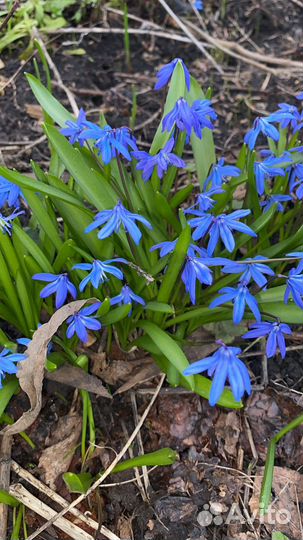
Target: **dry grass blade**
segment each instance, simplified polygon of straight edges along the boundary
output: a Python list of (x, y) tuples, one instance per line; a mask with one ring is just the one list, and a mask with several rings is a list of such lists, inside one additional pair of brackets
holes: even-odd
[(7, 426), (1, 433), (11, 436), (27, 429), (36, 419), (41, 409), (42, 401), (42, 388), (44, 376), (44, 371), (47, 354), (47, 349), (50, 341), (58, 329), (67, 318), (81, 309), (88, 300), (79, 300), (68, 304), (57, 310), (47, 323), (38, 328), (34, 334), (31, 342), (26, 352), (28, 356), (27, 360), (21, 363), (17, 376), (19, 379), (20, 386), (29, 397), (31, 408), (22, 415), (20, 419), (11, 426)]
[(132, 433), (129, 439), (116, 457), (111, 464), (98, 480), (94, 483), (86, 493), (81, 495), (76, 499), (66, 508), (61, 511), (51, 518), (50, 520), (29, 536), (27, 540), (33, 540), (39, 536), (41, 532), (46, 529), (69, 511), (76, 506), (81, 502), (97, 488), (101, 485), (106, 478), (107, 478), (114, 468), (122, 458), (136, 437), (151, 409), (156, 400), (165, 379), (166, 375), (164, 373), (160, 379), (159, 383), (153, 396), (149, 404), (146, 408), (138, 424)]

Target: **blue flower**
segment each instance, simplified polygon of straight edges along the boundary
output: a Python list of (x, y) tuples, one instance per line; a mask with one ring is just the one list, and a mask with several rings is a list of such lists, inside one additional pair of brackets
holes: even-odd
[(252, 329), (242, 336), (245, 339), (253, 338), (256, 339), (256, 338), (268, 336), (266, 346), (266, 354), (268, 358), (273, 357), (276, 353), (278, 348), (279, 348), (282, 358), (285, 358), (286, 350), (284, 334), (289, 335), (293, 334), (290, 328), (286, 323), (274, 322), (273, 323), (267, 322), (259, 322), (261, 323), (256, 323), (251, 326)]
[[(125, 304), (132, 304), (133, 302), (138, 303), (144, 306), (145, 306), (145, 302), (143, 298), (134, 293), (131, 288), (127, 285), (124, 285), (121, 290), (121, 292), (110, 300), (110, 304), (113, 305), (120, 304), (118, 305)], [(129, 315), (129, 317), (131, 313), (130, 311)]]
[(295, 258), (299, 259), (299, 263), (297, 267), (297, 273), (299, 274), (302, 272), (303, 268), (303, 252), (292, 252), (285, 255), (288, 257)]
[(197, 9), (199, 11), (203, 11), (204, 7), (202, 0), (194, 0), (194, 5), (195, 9)]
[(213, 199), (212, 198), (213, 195), (218, 194), (224, 193), (224, 190), (219, 188), (213, 188), (211, 189), (203, 192), (197, 195), (196, 202), (189, 210), (185, 210), (185, 214), (190, 213), (190, 209), (194, 207), (198, 206), (198, 209), (202, 212), (207, 212), (212, 209), (216, 203), (218, 202)]
[(191, 135), (192, 129), (201, 137), (201, 133), (200, 124), (197, 115), (194, 115), (190, 106), (184, 98), (179, 98), (175, 104), (172, 110), (167, 114), (163, 120), (162, 127), (162, 131), (166, 131), (170, 132), (176, 124), (180, 131), (186, 131), (188, 137), (192, 136)]
[(191, 108), (192, 115), (194, 119), (193, 124), (193, 128), (197, 137), (202, 138), (202, 131), (205, 127), (211, 130), (215, 129), (210, 119), (215, 120), (217, 119), (217, 115), (215, 111), (212, 106), (211, 101), (206, 99), (199, 99), (201, 100), (196, 100), (193, 104)]
[(169, 83), (177, 64), (181, 63), (184, 73), (185, 80), (188, 91), (190, 90), (190, 74), (183, 60), (179, 58), (176, 58), (169, 63), (163, 66), (158, 72), (156, 76), (158, 80), (154, 88), (157, 90), (161, 89)]
[(99, 288), (100, 284), (107, 282), (109, 278), (106, 274), (110, 274), (116, 277), (117, 279), (122, 280), (124, 276), (122, 271), (110, 263), (119, 262), (127, 263), (126, 259), (119, 258), (111, 259), (106, 261), (94, 260), (93, 263), (81, 263), (74, 265), (73, 269), (86, 270), (92, 270), (81, 282), (79, 288), (81, 293), (90, 282), (95, 289)]
[(282, 157), (278, 158), (272, 157), (268, 157), (265, 161), (261, 162), (254, 162), (254, 170), (256, 178), (256, 183), (258, 194), (261, 195), (265, 192), (265, 180), (269, 178), (273, 178), (275, 176), (285, 176), (285, 170), (277, 166), (285, 162), (285, 158)]
[(112, 159), (116, 158), (120, 154), (129, 161), (131, 161), (131, 157), (129, 149), (137, 150), (136, 142), (129, 128), (124, 127), (113, 129), (108, 125), (107, 125), (102, 128), (96, 125), (83, 131), (79, 137), (80, 141), (91, 139), (95, 140), (94, 144), (98, 151), (98, 153), (102, 155), (102, 159), (105, 165), (110, 163)]
[(160, 249), (160, 256), (161, 258), (173, 252), (175, 249), (177, 242), (178, 239), (173, 240), (175, 241), (165, 241), (155, 245), (150, 248), (151, 253), (152, 252), (158, 249)]
[(68, 327), (66, 332), (67, 338), (72, 338), (74, 335), (76, 333), (80, 340), (85, 344), (88, 340), (88, 334), (87, 329), (96, 331), (101, 329), (101, 323), (93, 317), (89, 316), (96, 312), (97, 312), (101, 305), (101, 302), (97, 302), (87, 307), (82, 308), (81, 310), (72, 316), (67, 319)]
[(283, 213), (284, 211), (284, 207), (282, 203), (284, 202), (291, 201), (292, 197), (288, 195), (277, 195), (273, 194), (275, 195), (268, 196), (265, 201), (260, 202), (260, 206), (263, 207), (263, 212), (265, 213), (271, 209), (274, 205), (277, 205), (277, 211)]
[(303, 100), (303, 92), (300, 93), (296, 95), (296, 99), (301, 100)]
[(303, 310), (303, 303), (302, 299), (303, 293), (303, 274), (300, 273), (302, 270), (299, 264), (299, 266), (297, 269), (293, 268), (290, 270), (289, 275), (286, 282), (287, 284), (284, 297), (284, 303), (287, 304), (291, 295), (296, 304)]
[(196, 281), (198, 280), (201, 284), (210, 285), (212, 284), (212, 271), (207, 267), (221, 265), (226, 263), (226, 259), (212, 258), (207, 257), (207, 252), (205, 250), (193, 245), (191, 245), (188, 250), (185, 265), (181, 277), (185, 287), (187, 293), (188, 291), (192, 304), (196, 304)]
[(139, 161), (136, 167), (139, 170), (143, 170), (142, 176), (144, 181), (148, 181), (150, 179), (152, 174), (155, 167), (157, 167), (158, 176), (161, 180), (166, 172), (169, 166), (174, 166), (180, 168), (185, 168), (186, 164), (184, 160), (172, 152), (174, 145), (174, 138), (171, 138), (161, 150), (154, 156), (144, 151), (138, 151), (132, 153), (133, 157)]
[(17, 211), (17, 209), (16, 209), (8, 216), (4, 216), (0, 211), (0, 231), (1, 229), (3, 234), (7, 233), (7, 234), (11, 235), (12, 228), (12, 224), (11, 222), (19, 216), (25, 213), (22, 211)]
[(248, 284), (252, 279), (261, 289), (265, 286), (267, 282), (267, 278), (263, 275), (275, 276), (275, 272), (269, 267), (266, 264), (262, 263), (262, 260), (266, 260), (266, 257), (261, 256), (257, 256), (254, 258), (250, 258), (245, 260), (241, 263), (230, 261), (228, 263), (222, 270), (223, 273), (232, 274), (241, 274), (240, 280)]
[(274, 126), (271, 125), (272, 119), (271, 117), (264, 118), (262, 117), (258, 117), (254, 120), (253, 127), (244, 137), (244, 141), (248, 146), (250, 150), (254, 149), (257, 139), (260, 133), (272, 139), (277, 142), (280, 137), (278, 129)]
[(198, 210), (191, 210), (190, 213), (199, 216), (190, 220), (189, 221), (189, 225), (194, 228), (196, 228), (191, 238), (196, 241), (205, 236), (209, 232), (210, 239), (207, 249), (208, 255), (212, 255), (218, 243), (220, 237), (229, 253), (235, 249), (235, 241), (232, 232), (234, 230), (256, 237), (256, 233), (248, 226), (238, 221), (240, 219), (250, 214), (250, 210), (246, 210), (237, 210), (228, 215), (224, 214), (216, 216), (201, 212)]
[(255, 319), (259, 322), (261, 320), (261, 316), (256, 299), (253, 296), (250, 292), (245, 282), (240, 282), (236, 288), (230, 287), (226, 287), (222, 288), (219, 292), (222, 296), (215, 299), (209, 306), (211, 309), (219, 306), (228, 302), (233, 302), (233, 320), (235, 324), (239, 324), (242, 320), (244, 315), (246, 303), (254, 315)]
[(55, 293), (56, 293), (56, 297), (55, 304), (57, 309), (61, 307), (65, 303), (68, 293), (72, 296), (74, 300), (77, 296), (77, 292), (76, 288), (73, 284), (69, 279), (67, 274), (65, 273), (57, 275), (49, 273), (39, 273), (34, 275), (33, 275), (32, 279), (40, 281), (49, 282), (49, 284), (41, 290), (40, 295), (41, 298), (45, 298)]
[(240, 176), (241, 172), (239, 168), (234, 166), (224, 165), (224, 160), (222, 157), (218, 162), (218, 164), (212, 166), (211, 173), (205, 181), (205, 187), (211, 184), (212, 188), (220, 188), (225, 180), (226, 182), (227, 177), (236, 177)]
[(84, 139), (81, 139), (80, 135), (82, 134), (84, 129), (89, 126), (95, 125), (86, 121), (86, 115), (83, 109), (81, 107), (78, 117), (76, 121), (67, 120), (65, 123), (67, 127), (62, 129), (60, 131), (64, 136), (68, 137), (71, 144), (78, 142), (82, 147), (84, 143)]
[(115, 207), (111, 210), (103, 210), (96, 215), (93, 223), (86, 228), (85, 232), (88, 233), (105, 224), (107, 224), (98, 232), (98, 238), (102, 240), (108, 237), (115, 232), (118, 233), (121, 226), (122, 225), (137, 245), (139, 244), (142, 236), (142, 234), (135, 222), (138, 221), (144, 224), (148, 229), (152, 229), (151, 224), (143, 217), (138, 214), (132, 213), (126, 209), (120, 201), (119, 201)]
[(13, 207), (18, 208), (21, 203), (21, 199), (24, 200), (20, 187), (12, 183), (5, 178), (0, 175), (0, 209), (7, 203), (8, 207)]
[(249, 395), (251, 392), (251, 385), (248, 371), (244, 363), (238, 357), (242, 352), (240, 348), (236, 347), (230, 347), (223, 344), (212, 356), (206, 357), (192, 364), (183, 371), (184, 375), (191, 375), (207, 371), (210, 377), (214, 375), (209, 400), (210, 405), (214, 406), (219, 400), (223, 392), (226, 380), (230, 383), (232, 391), (236, 401), (240, 401), (245, 392)]
[(23, 361), (27, 359), (27, 354), (12, 353), (9, 349), (4, 348), (0, 354), (0, 389), (4, 385), (2, 384), (3, 380), (7, 374), (16, 374), (18, 370), (17, 366), (15, 364), (19, 362)]
[(290, 192), (295, 192), (300, 201), (303, 197), (303, 164), (298, 163), (300, 164), (293, 165), (290, 172), (289, 179), (289, 188)]
[(277, 111), (270, 116), (273, 117), (280, 114), (280, 120), (279, 120), (282, 129), (289, 127), (296, 128), (298, 123), (302, 121), (301, 114), (296, 106), (285, 103), (279, 103), (278, 105), (280, 110)]

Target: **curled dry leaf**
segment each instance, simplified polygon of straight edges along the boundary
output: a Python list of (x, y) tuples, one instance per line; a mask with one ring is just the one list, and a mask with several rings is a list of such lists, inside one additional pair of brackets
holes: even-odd
[(26, 430), (36, 419), (41, 409), (42, 403), (42, 388), (44, 376), (44, 371), (47, 354), (47, 348), (53, 336), (64, 321), (70, 316), (74, 314), (82, 308), (88, 301), (87, 299), (72, 302), (64, 306), (55, 312), (48, 322), (39, 327), (34, 334), (32, 340), (27, 349), (26, 353), (28, 357), (26, 361), (20, 363), (20, 367), (17, 375), (22, 390), (27, 394), (30, 401), (31, 408), (27, 411), (13, 425), (5, 427), (2, 433), (9, 435), (13, 435)]
[(71, 387), (81, 389), (106, 398), (112, 399), (111, 394), (105, 389), (100, 380), (96, 377), (87, 373), (80, 368), (67, 364), (53, 372), (49, 373), (45, 375), (47, 379), (71, 386)]

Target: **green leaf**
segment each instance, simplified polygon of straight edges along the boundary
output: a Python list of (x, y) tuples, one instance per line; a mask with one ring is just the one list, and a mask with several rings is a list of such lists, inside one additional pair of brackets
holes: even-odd
[(303, 310), (299, 308), (295, 303), (284, 304), (283, 302), (268, 302), (263, 304), (261, 302), (259, 305), (260, 310), (265, 312), (273, 316), (278, 318), (282, 318), (283, 322), (290, 324), (303, 324)]
[(15, 236), (21, 241), (23, 245), (27, 250), (29, 254), (30, 254), (40, 267), (43, 272), (49, 273), (53, 273), (53, 267), (45, 256), (43, 252), (32, 238), (19, 226), (15, 222), (13, 229), (13, 240)]
[(170, 448), (164, 448), (157, 451), (138, 456), (131, 459), (128, 459), (116, 465), (112, 472), (116, 473), (131, 469), (135, 467), (152, 466), (166, 466), (174, 464), (178, 457), (178, 453)]
[[(139, 321), (136, 326), (143, 329), (154, 342), (161, 352), (167, 359), (176, 369), (182, 375), (184, 370), (188, 367), (189, 364), (185, 354), (173, 338), (153, 323), (149, 321)], [(194, 391), (194, 381), (192, 376), (187, 377), (190, 388)]]
[(171, 305), (165, 303), (153, 301), (146, 303), (145, 309), (150, 311), (157, 312), (172, 314), (174, 314), (175, 310), (174, 309)]
[(4, 381), (3, 386), (0, 390), (0, 417), (1, 417), (5, 410), (12, 397), (17, 391), (19, 387), (19, 383), (17, 377), (13, 377), (9, 379), (7, 377)]
[(128, 316), (132, 308), (132, 304), (126, 304), (116, 308), (111, 311), (106, 315), (104, 315), (101, 319), (102, 324), (108, 326), (116, 323)]
[(93, 484), (94, 480), (93, 476), (87, 472), (77, 474), (69, 472), (63, 474), (63, 479), (68, 489), (72, 493), (78, 493), (82, 494), (86, 493), (89, 488)]
[(65, 109), (41, 83), (37, 78), (30, 74), (25, 74), (33, 93), (41, 106), (46, 112), (56, 123), (62, 127), (65, 125), (66, 121), (75, 121), (75, 118)]
[(62, 244), (62, 241), (58, 232), (58, 228), (54, 224), (47, 211), (45, 207), (42, 203), (40, 199), (36, 194), (29, 190), (23, 188), (23, 193), (27, 202), (28, 202), (31, 211), (36, 218), (39, 224), (44, 231), (47, 236), (57, 250), (61, 248)]
[(289, 540), (289, 538), (287, 536), (282, 533), (278, 531), (273, 531), (272, 534), (272, 540)]
[(14, 497), (7, 492), (1, 489), (0, 490), (0, 503), (12, 507), (16, 507), (20, 505), (20, 502)]
[[(198, 178), (201, 188), (202, 188), (206, 178), (212, 165), (216, 162), (215, 147), (213, 139), (212, 131), (205, 127), (202, 131), (202, 139), (199, 139), (194, 133), (191, 137), (192, 150), (194, 155)], [(191, 76), (191, 86), (188, 98), (189, 105), (192, 105), (195, 100), (205, 99), (204, 94), (198, 82)]]

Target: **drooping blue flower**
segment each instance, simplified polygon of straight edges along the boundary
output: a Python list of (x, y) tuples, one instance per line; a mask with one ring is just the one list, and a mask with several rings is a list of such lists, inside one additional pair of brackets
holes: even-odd
[(70, 143), (73, 144), (78, 142), (82, 147), (85, 139), (81, 139), (80, 135), (84, 132), (82, 131), (89, 126), (92, 128), (94, 124), (86, 120), (86, 114), (81, 107), (78, 117), (76, 121), (67, 120), (65, 123), (67, 127), (60, 130), (60, 133), (69, 138)]
[(157, 79), (158, 79), (155, 85), (155, 90), (160, 90), (170, 82), (171, 78), (176, 67), (178, 63), (181, 63), (184, 73), (185, 80), (188, 91), (190, 90), (190, 74), (184, 62), (181, 58), (176, 58), (161, 68), (156, 75)]
[(284, 298), (284, 303), (287, 304), (291, 296), (295, 303), (303, 310), (303, 302), (302, 298), (303, 294), (303, 274), (300, 273), (302, 270), (300, 266), (297, 268), (292, 268), (289, 273), (286, 283), (286, 288)]
[(12, 353), (9, 349), (5, 348), (0, 352), (0, 390), (3, 385), (3, 380), (7, 374), (16, 374), (18, 370), (16, 363), (23, 361), (27, 359), (27, 355), (18, 353)]
[(249, 395), (251, 392), (251, 386), (250, 377), (247, 368), (244, 363), (240, 360), (239, 356), (242, 352), (240, 348), (227, 346), (221, 341), (222, 345), (212, 356), (206, 357), (192, 364), (183, 371), (184, 375), (192, 375), (207, 371), (209, 376), (213, 378), (209, 400), (210, 405), (214, 406), (219, 400), (223, 392), (227, 379), (229, 382), (236, 401), (241, 401), (245, 392)]
[(8, 216), (4, 216), (0, 211), (0, 229), (4, 235), (6, 233), (10, 235), (12, 234), (12, 221), (25, 212), (21, 211), (18, 211), (18, 209), (16, 209)]
[(210, 173), (208, 177), (205, 181), (204, 187), (208, 187), (210, 183), (212, 188), (220, 188), (225, 181), (226, 183), (227, 177), (237, 177), (241, 175), (241, 171), (238, 167), (234, 166), (224, 165), (224, 158), (221, 158), (216, 165), (213, 165)]
[(279, 322), (260, 322), (252, 325), (251, 330), (242, 336), (245, 339), (256, 338), (268, 336), (266, 346), (266, 354), (268, 358), (273, 357), (276, 353), (278, 348), (279, 348), (282, 358), (285, 358), (286, 350), (284, 334), (289, 335), (293, 334), (290, 328), (287, 324)]
[(153, 228), (147, 219), (140, 215), (127, 210), (120, 201), (119, 201), (115, 207), (111, 210), (104, 210), (98, 213), (95, 217), (93, 223), (86, 228), (84, 232), (88, 233), (105, 224), (107, 224), (98, 232), (98, 238), (102, 240), (108, 237), (115, 232), (118, 233), (121, 226), (126, 230), (136, 244), (139, 245), (142, 235), (142, 234), (136, 223), (138, 221), (145, 225), (149, 229)]
[(194, 115), (190, 106), (184, 98), (179, 98), (175, 104), (172, 110), (167, 114), (163, 120), (162, 127), (162, 131), (166, 131), (170, 132), (175, 126), (181, 131), (186, 131), (188, 137), (190, 137), (193, 129), (196, 133), (201, 138), (201, 133), (200, 124), (197, 115)]
[(217, 202), (211, 197), (216, 194), (224, 193), (224, 190), (219, 188), (214, 188), (207, 191), (203, 191), (203, 192), (197, 195), (195, 204), (193, 205), (189, 208), (184, 211), (185, 214), (189, 214), (191, 213), (191, 209), (195, 209), (197, 207), (200, 212), (207, 212), (212, 209)]
[(41, 298), (45, 298), (53, 294), (56, 294), (55, 304), (57, 309), (61, 307), (65, 302), (69, 293), (74, 300), (77, 296), (77, 292), (76, 288), (73, 283), (69, 279), (67, 273), (57, 275), (49, 273), (39, 273), (32, 276), (33, 280), (48, 282), (49, 284), (41, 290), (40, 295)]
[(98, 289), (100, 285), (109, 280), (108, 274), (110, 274), (117, 278), (117, 279), (122, 280), (124, 276), (122, 271), (111, 263), (115, 263), (120, 262), (128, 264), (126, 260), (122, 258), (117, 258), (104, 261), (98, 260), (94, 260), (93, 263), (79, 263), (73, 266), (73, 269), (85, 270), (87, 271), (91, 270), (89, 274), (82, 280), (79, 286), (80, 292), (84, 292), (83, 291), (90, 282), (94, 288)]
[(237, 210), (228, 215), (222, 214), (215, 216), (196, 210), (191, 210), (190, 213), (199, 217), (189, 220), (189, 224), (194, 230), (192, 237), (195, 242), (209, 233), (209, 243), (207, 249), (208, 255), (212, 255), (217, 245), (220, 237), (229, 253), (233, 251), (235, 247), (235, 241), (233, 237), (232, 231), (237, 231), (256, 237), (256, 233), (247, 225), (238, 221), (240, 219), (250, 214), (250, 210)]
[(71, 316), (67, 319), (68, 327), (66, 332), (66, 336), (71, 339), (74, 335), (76, 333), (80, 340), (84, 343), (88, 342), (88, 334), (87, 329), (96, 331), (101, 329), (101, 323), (94, 317), (90, 317), (93, 313), (97, 312), (101, 305), (101, 302), (97, 302), (89, 306), (82, 308), (80, 311)]
[(294, 192), (300, 201), (303, 197), (303, 164), (298, 163), (292, 166), (290, 171), (289, 178), (289, 188), (290, 192)]
[(208, 285), (212, 285), (212, 272), (208, 266), (218, 266), (226, 263), (226, 259), (208, 257), (206, 250), (192, 244), (188, 249), (186, 260), (183, 271), (181, 275), (181, 278), (185, 286), (185, 290), (189, 294), (192, 304), (196, 304), (196, 283), (198, 280), (201, 284)]
[(285, 255), (288, 257), (299, 259), (299, 262), (296, 270), (299, 275), (302, 272), (303, 268), (303, 252), (292, 252)]
[(173, 240), (175, 241), (165, 241), (155, 245), (150, 248), (151, 253), (152, 252), (158, 249), (160, 250), (160, 256), (161, 258), (173, 252), (175, 249), (178, 239)]
[(261, 117), (257, 117), (254, 121), (252, 129), (244, 136), (244, 141), (248, 146), (251, 151), (255, 148), (256, 141), (260, 133), (272, 139), (277, 142), (280, 137), (279, 132), (277, 128), (270, 123), (276, 120), (274, 120), (270, 117), (265, 118)]
[(266, 200), (260, 202), (260, 205), (263, 209), (263, 213), (265, 213), (271, 209), (274, 205), (277, 205), (277, 208), (278, 212), (283, 213), (284, 211), (284, 207), (282, 203), (293, 200), (292, 199), (292, 197), (288, 195), (277, 195), (273, 195), (267, 196)]
[(261, 289), (265, 286), (267, 282), (265, 275), (274, 276), (275, 272), (268, 266), (261, 262), (266, 259), (266, 257), (260, 256), (255, 256), (257, 257), (246, 259), (241, 263), (233, 261), (229, 261), (222, 269), (222, 273), (233, 274), (241, 274), (240, 281), (244, 282), (248, 284), (252, 279)]
[(195, 9), (197, 9), (199, 11), (203, 11), (204, 7), (203, 2), (202, 0), (194, 0), (194, 5)]
[(301, 100), (303, 100), (303, 92), (300, 93), (296, 95), (296, 99)]
[(211, 100), (204, 99), (200, 99), (195, 101), (191, 107), (191, 111), (194, 119), (193, 126), (194, 131), (197, 137), (202, 138), (202, 130), (205, 128), (212, 130), (214, 129), (214, 125), (212, 124), (211, 120), (217, 120), (217, 114), (212, 106)]
[(91, 139), (95, 140), (94, 144), (97, 149), (99, 154), (101, 154), (104, 164), (108, 164), (120, 154), (129, 161), (131, 161), (130, 149), (137, 151), (136, 141), (129, 128), (125, 127), (117, 128), (114, 129), (107, 125), (102, 128), (96, 125), (93, 126), (83, 131), (79, 136), (79, 141), (85, 141)]
[(263, 195), (265, 188), (265, 181), (270, 178), (277, 176), (285, 176), (285, 170), (278, 165), (285, 164), (285, 157), (278, 157), (280, 158), (272, 157), (268, 157), (265, 161), (261, 162), (256, 161), (254, 164), (254, 170), (256, 178), (256, 182), (257, 190), (259, 195)]
[(261, 320), (261, 316), (256, 299), (254, 297), (250, 292), (245, 282), (240, 281), (236, 288), (230, 287), (225, 287), (218, 291), (222, 296), (217, 298), (211, 302), (210, 307), (211, 309), (219, 306), (228, 302), (233, 302), (233, 320), (235, 324), (239, 324), (242, 321), (247, 303), (255, 318), (258, 322)]
[(282, 129), (286, 128), (290, 126), (294, 129), (297, 127), (298, 123), (302, 121), (301, 114), (296, 106), (286, 103), (278, 103), (279, 110), (272, 114), (271, 117), (275, 117), (275, 115), (279, 115), (279, 121)]
[(164, 175), (167, 171), (169, 166), (174, 166), (180, 168), (186, 168), (186, 164), (184, 160), (172, 152), (175, 143), (174, 138), (171, 138), (166, 144), (156, 155), (152, 155), (144, 151), (138, 151), (132, 153), (133, 157), (139, 161), (136, 167), (138, 170), (142, 170), (143, 172), (142, 176), (144, 181), (148, 181), (151, 177), (155, 167), (157, 167), (157, 173), (159, 178), (162, 179)]
[(21, 200), (24, 200), (24, 198), (20, 187), (12, 183), (2, 176), (0, 176), (0, 208), (2, 208), (7, 202), (7, 206), (17, 208), (21, 205)]
[[(121, 292), (110, 300), (110, 304), (113, 305), (120, 304), (118, 305), (127, 304), (138, 303), (144, 306), (146, 304), (143, 298), (133, 292), (131, 288), (127, 285), (124, 285), (121, 290)], [(129, 317), (131, 313), (130, 311), (129, 315)]]

